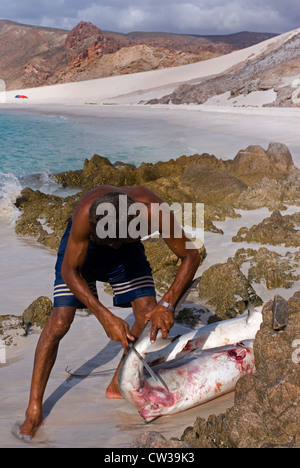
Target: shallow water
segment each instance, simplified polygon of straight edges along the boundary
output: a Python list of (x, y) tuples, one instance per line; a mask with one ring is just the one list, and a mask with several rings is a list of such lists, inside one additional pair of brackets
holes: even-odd
[(118, 161), (140, 165), (143, 161), (152, 162), (160, 160), (165, 160), (185, 154), (190, 154), (194, 151), (188, 144), (185, 138), (185, 131), (176, 126), (169, 125), (162, 121), (151, 121), (151, 125), (147, 119), (132, 120), (125, 117), (100, 117), (96, 119), (82, 118), (74, 118), (63, 115), (43, 115), (28, 113), (7, 112), (0, 114), (0, 133), (1, 137), (0, 156), (0, 172), (13, 174), (18, 177), (24, 177), (39, 173), (53, 173), (71, 170), (81, 169), (85, 158), (90, 158), (96, 153), (109, 158), (112, 163)]
[(54, 280), (54, 267), (56, 259), (56, 255), (51, 253), (41, 246), (38, 245), (34, 239), (21, 237), (16, 235), (12, 227), (6, 225), (2, 222), (0, 225), (0, 255), (1, 259), (0, 280), (0, 295), (2, 300), (0, 302), (0, 315), (10, 314), (19, 316), (38, 297), (42, 295), (52, 297), (52, 292)]

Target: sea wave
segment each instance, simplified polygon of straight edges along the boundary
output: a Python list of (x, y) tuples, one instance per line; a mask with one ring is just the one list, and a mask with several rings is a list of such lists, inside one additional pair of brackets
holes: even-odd
[(58, 196), (63, 198), (75, 194), (80, 190), (78, 188), (76, 189), (65, 188), (60, 184), (58, 182), (55, 178), (52, 173), (48, 171), (44, 171), (44, 172), (23, 177), (19, 177), (19, 181), (22, 187), (23, 188), (28, 187), (34, 190), (38, 190), (44, 194)]
[(20, 177), (20, 182), (23, 187), (29, 187), (34, 190), (38, 190), (46, 194), (55, 195), (59, 191), (61, 187), (49, 171), (45, 171), (40, 173), (24, 176), (26, 177)]
[(15, 203), (16, 200), (21, 193), (22, 187), (18, 179), (13, 174), (0, 172), (0, 220), (9, 224), (13, 226), (20, 214), (19, 210), (16, 208)]

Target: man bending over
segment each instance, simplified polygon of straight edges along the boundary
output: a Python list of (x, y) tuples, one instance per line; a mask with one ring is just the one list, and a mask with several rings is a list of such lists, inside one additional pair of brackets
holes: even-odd
[[(47, 383), (56, 358), (60, 341), (68, 331), (74, 319), (76, 308), (87, 308), (94, 314), (111, 340), (119, 341), (124, 350), (128, 349), (128, 344), (138, 338), (146, 322), (151, 321), (152, 325), (150, 339), (155, 341), (158, 330), (162, 331), (162, 337), (166, 338), (174, 322), (173, 314), (175, 305), (193, 278), (200, 263), (200, 254), (196, 248), (186, 248), (188, 240), (177, 224), (173, 213), (169, 210), (170, 222), (168, 233), (163, 232), (163, 212), (158, 209), (163, 205), (163, 201), (146, 187), (124, 187), (102, 186), (86, 194), (80, 201), (63, 235), (57, 256), (53, 311), (46, 326), (41, 334), (36, 350), (29, 403), (26, 413), (26, 418), (20, 429), (20, 437), (33, 437), (42, 421), (42, 402)], [(147, 260), (137, 227), (143, 223), (145, 234), (151, 235), (156, 226), (169, 247), (182, 261), (172, 285), (164, 295), (161, 302), (157, 303), (153, 279), (150, 266)], [(125, 321), (115, 315), (99, 301), (96, 288), (96, 281), (111, 283), (114, 295), (113, 302), (116, 307), (132, 307), (135, 320), (131, 330)], [(106, 391), (107, 398), (122, 398), (117, 381), (120, 363), (112, 380)], [(130, 207), (139, 206), (138, 214), (130, 215)], [(120, 200), (126, 200), (126, 209), (120, 209)], [(178, 227), (181, 233), (178, 237)]]

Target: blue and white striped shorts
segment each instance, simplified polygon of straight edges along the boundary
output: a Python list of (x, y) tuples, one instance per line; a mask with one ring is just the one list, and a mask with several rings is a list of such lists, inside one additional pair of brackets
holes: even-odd
[[(94, 296), (98, 298), (96, 283), (97, 281), (110, 283), (113, 291), (113, 305), (120, 307), (129, 307), (132, 301), (141, 297), (156, 296), (155, 287), (150, 265), (146, 257), (143, 244), (139, 241), (132, 243), (124, 243), (119, 249), (115, 249), (105, 246), (100, 246), (90, 242), (88, 253), (83, 267), (81, 273), (87, 282), (90, 289)], [(54, 289), (54, 307), (75, 307), (79, 309), (86, 307), (80, 302), (64, 282), (61, 273), (61, 268), (68, 239), (72, 224), (71, 219), (63, 237), (59, 248), (55, 270), (56, 274)]]

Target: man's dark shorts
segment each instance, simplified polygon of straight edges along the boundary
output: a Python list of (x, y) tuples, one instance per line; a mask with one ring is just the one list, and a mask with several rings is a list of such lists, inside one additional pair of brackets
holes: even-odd
[[(96, 281), (105, 282), (109, 283), (112, 287), (113, 291), (113, 305), (120, 307), (129, 307), (133, 300), (141, 297), (156, 296), (151, 267), (146, 257), (143, 244), (139, 241), (132, 243), (125, 243), (118, 249), (97, 245), (91, 241), (89, 247), (87, 256), (81, 272), (94, 296), (98, 298), (97, 294)], [(61, 273), (61, 268), (72, 224), (71, 219), (62, 238), (58, 253), (55, 271), (56, 275), (54, 289), (54, 307), (75, 307), (79, 309), (86, 307), (73, 294), (64, 282)]]

